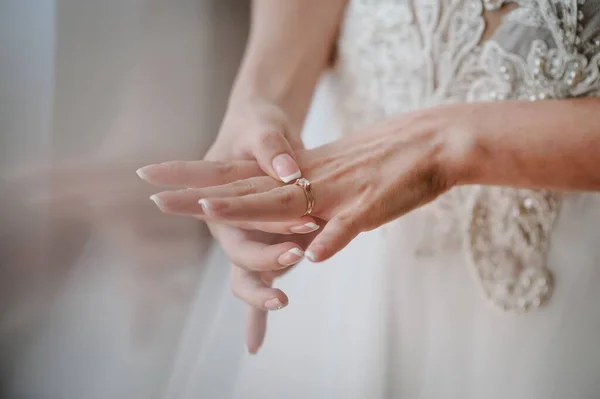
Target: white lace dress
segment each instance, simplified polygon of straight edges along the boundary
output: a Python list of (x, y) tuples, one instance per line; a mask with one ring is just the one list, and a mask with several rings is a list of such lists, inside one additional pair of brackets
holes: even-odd
[[(236, 383), (225, 395), (209, 389), (208, 366), (198, 371), (195, 392), (203, 397), (347, 399), (417, 398), (516, 398), (529, 399), (600, 398), (600, 196), (593, 194), (568, 194), (489, 187), (467, 187), (451, 191), (448, 195), (376, 231), (362, 235), (326, 264), (302, 264), (279, 284), (290, 294), (289, 308), (271, 315), (267, 340), (259, 355), (244, 357), (240, 368), (227, 369)], [(600, 94), (600, 1), (588, 0), (524, 0), (504, 5), (502, 0), (351, 0), (340, 35), (337, 64), (324, 83), (313, 107), (305, 135), (309, 145), (336, 138), (317, 135), (331, 130), (330, 107), (335, 108), (337, 132), (348, 133), (392, 115), (444, 103), (514, 99), (539, 100)], [(216, 348), (209, 364), (222, 370)], [(494, 27), (485, 24), (501, 14)]]

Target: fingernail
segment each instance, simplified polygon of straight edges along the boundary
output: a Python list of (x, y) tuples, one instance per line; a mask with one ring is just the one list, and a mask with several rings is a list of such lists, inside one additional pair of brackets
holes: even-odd
[(279, 264), (280, 264), (284, 266), (289, 266), (293, 265), (297, 263), (303, 258), (304, 254), (304, 252), (298, 248), (292, 248), (281, 255), (278, 259)]
[(307, 257), (310, 261), (315, 262), (317, 261), (317, 257), (315, 253), (311, 251), (306, 251), (305, 253), (306, 259)]
[(316, 225), (318, 224), (311, 222), (309, 222), (299, 226), (295, 226), (290, 229), (293, 233), (304, 234), (310, 233), (315, 231), (319, 229), (319, 225)]
[(277, 298), (273, 298), (268, 300), (264, 303), (265, 308), (269, 310), (274, 311), (279, 310), (286, 306), (286, 304), (281, 303), (281, 301)]
[(207, 213), (211, 210), (210, 205), (206, 199), (200, 199), (198, 202), (201, 206), (205, 213)]
[(280, 154), (273, 159), (272, 164), (275, 171), (279, 177), (284, 183), (288, 183), (293, 180), (297, 179), (301, 177), (301, 173), (296, 163), (293, 159), (289, 154)]
[(152, 200), (159, 208), (163, 206), (163, 201), (155, 194), (150, 196), (150, 200)]
[(140, 178), (144, 180), (148, 180), (148, 176), (144, 171), (145, 167), (143, 167), (136, 170), (136, 173)]

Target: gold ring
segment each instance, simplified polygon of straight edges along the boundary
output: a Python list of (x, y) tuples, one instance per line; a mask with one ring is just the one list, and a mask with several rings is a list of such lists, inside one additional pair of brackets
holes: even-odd
[(293, 183), (302, 188), (304, 192), (307, 201), (307, 205), (306, 210), (303, 216), (306, 215), (310, 215), (314, 207), (315, 201), (314, 192), (313, 194), (311, 183), (307, 179), (303, 178), (299, 178)]

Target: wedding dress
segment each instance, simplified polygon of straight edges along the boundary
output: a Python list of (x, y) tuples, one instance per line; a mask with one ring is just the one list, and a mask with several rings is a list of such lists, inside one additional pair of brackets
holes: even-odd
[[(220, 354), (227, 337), (225, 327), (218, 328), (173, 384), (183, 398), (298, 398), (325, 399), (442, 398), (481, 399), (508, 398), (531, 399), (596, 398), (600, 396), (600, 229), (600, 195), (585, 193), (566, 193), (476, 186), (457, 188), (432, 203), (374, 231), (361, 235), (336, 257), (322, 264), (301, 263), (277, 284), (290, 295), (289, 307), (271, 315), (265, 344), (257, 356), (246, 356), (230, 368)], [(435, 105), (469, 101), (536, 100), (600, 95), (600, 1), (594, 0), (350, 0), (339, 37), (337, 62), (320, 87), (304, 130), (307, 146), (317, 145), (391, 116)], [(231, 386), (210, 383), (226, 370)], [(227, 325), (227, 310), (221, 311), (223, 325)], [(202, 322), (190, 320), (190, 332)]]

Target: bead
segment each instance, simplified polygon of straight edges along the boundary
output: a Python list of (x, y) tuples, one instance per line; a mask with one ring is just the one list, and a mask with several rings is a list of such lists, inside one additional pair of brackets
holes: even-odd
[(532, 306), (536, 308), (540, 306), (541, 304), (541, 300), (538, 298), (534, 298), (532, 302)]
[(536, 282), (537, 286), (542, 288), (544, 287), (547, 287), (547, 279), (544, 277), (540, 277)]
[(529, 198), (525, 198), (523, 202), (524, 207), (529, 210), (530, 209), (533, 207), (534, 203), (533, 199)]
[(584, 17), (584, 15), (582, 11), (580, 9), (577, 13), (577, 17), (578, 21), (582, 21)]

